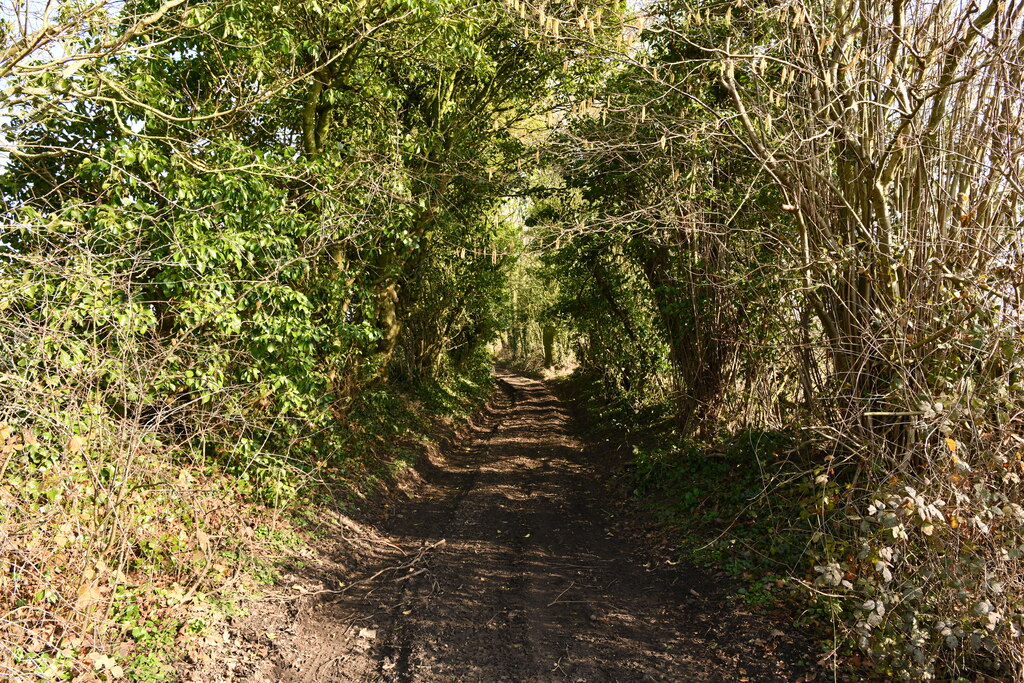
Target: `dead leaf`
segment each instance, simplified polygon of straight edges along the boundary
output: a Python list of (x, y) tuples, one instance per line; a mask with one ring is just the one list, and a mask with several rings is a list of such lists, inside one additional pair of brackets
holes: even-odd
[(85, 583), (80, 586), (77, 592), (77, 599), (76, 603), (79, 609), (83, 609), (88, 607), (103, 600), (103, 596), (99, 589), (91, 583)]
[(38, 653), (42, 651), (46, 644), (44, 639), (34, 632), (29, 632), (29, 638), (27, 643), (25, 646), (25, 650), (31, 653)]
[[(86, 660), (90, 662), (94, 669), (109, 672), (113, 677), (117, 678), (123, 675), (123, 671), (116, 663), (114, 659), (107, 655), (96, 652), (92, 652), (86, 656)], [(114, 674), (115, 670), (120, 673)]]

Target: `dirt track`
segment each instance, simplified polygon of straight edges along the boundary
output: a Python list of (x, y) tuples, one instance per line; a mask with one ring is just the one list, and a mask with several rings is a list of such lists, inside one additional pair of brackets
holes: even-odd
[(814, 680), (797, 660), (810, 658), (805, 641), (725, 597), (723, 581), (702, 571), (664, 566), (645, 558), (639, 539), (621, 538), (609, 512), (612, 505), (589, 453), (573, 434), (572, 422), (560, 402), (540, 381), (503, 374), (503, 390), (486, 425), (479, 427), (467, 447), (425, 468), (422, 492), (392, 517), (385, 530), (396, 549), (362, 575), (382, 574), (345, 593), (311, 596), (282, 615), (256, 615), (258, 623), (241, 626), (235, 639), (250, 646), (233, 675), (263, 681), (513, 682), (570, 681), (781, 681)]

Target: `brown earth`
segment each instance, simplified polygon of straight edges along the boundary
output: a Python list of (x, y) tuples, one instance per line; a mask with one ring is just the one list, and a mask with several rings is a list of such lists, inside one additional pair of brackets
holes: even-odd
[(425, 460), (417, 493), (383, 524), (382, 535), (354, 524), (352, 533), (375, 552), (355, 573), (340, 550), (336, 561), (323, 560), (289, 576), (287, 588), (299, 595), (258, 602), (226, 632), (218, 655), (195, 672), (194, 681), (245, 680), (309, 683), (320, 681), (451, 682), (812, 681), (810, 642), (793, 629), (728, 598), (730, 583), (720, 575), (668, 564), (650, 554), (635, 526), (614, 517), (615, 501), (602, 482), (606, 455), (582, 442), (565, 407), (541, 381), (501, 373), (499, 393), (487, 417), (475, 426), (465, 446)]

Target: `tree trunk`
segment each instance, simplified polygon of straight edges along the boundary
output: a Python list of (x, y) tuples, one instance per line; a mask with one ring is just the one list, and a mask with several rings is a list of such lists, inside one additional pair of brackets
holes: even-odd
[(544, 366), (550, 369), (554, 364), (554, 346), (556, 335), (556, 328), (550, 324), (545, 324), (543, 327)]

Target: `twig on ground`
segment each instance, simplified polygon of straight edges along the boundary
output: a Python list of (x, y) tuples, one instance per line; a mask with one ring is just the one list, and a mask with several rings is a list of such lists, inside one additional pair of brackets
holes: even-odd
[(557, 596), (555, 600), (548, 604), (547, 606), (550, 607), (558, 603), (563, 595), (574, 587), (575, 583), (574, 581)]
[[(412, 559), (402, 564), (383, 568), (367, 578), (361, 579), (338, 589), (322, 589), (291, 596), (278, 596), (267, 600), (288, 601), (308, 597), (331, 594), (336, 595), (343, 594), (358, 586), (373, 582), (379, 577), (389, 572), (396, 572), (413, 569), (428, 552), (446, 544), (446, 539), (442, 539), (432, 544), (423, 546)], [(426, 571), (424, 568), (407, 576), (400, 577), (398, 581)]]

